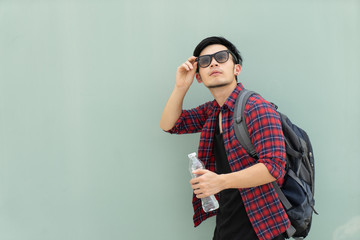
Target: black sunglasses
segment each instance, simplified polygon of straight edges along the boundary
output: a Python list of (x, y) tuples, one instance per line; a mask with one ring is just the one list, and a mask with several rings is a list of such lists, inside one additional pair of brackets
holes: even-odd
[(220, 63), (225, 63), (229, 58), (229, 53), (231, 54), (234, 59), (235, 64), (237, 61), (237, 59), (235, 55), (229, 50), (223, 50), (213, 54), (200, 56), (195, 60), (198, 62), (198, 66), (204, 68), (208, 67), (211, 64), (213, 56), (217, 62)]

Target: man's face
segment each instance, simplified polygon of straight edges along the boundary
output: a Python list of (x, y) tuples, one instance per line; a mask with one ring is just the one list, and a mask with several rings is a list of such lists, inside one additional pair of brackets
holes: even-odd
[[(239, 74), (241, 69), (240, 65), (238, 64), (235, 65), (231, 54), (229, 54), (229, 58), (226, 62), (222, 63), (218, 63), (213, 56), (209, 66), (205, 68), (199, 67), (199, 71), (196, 77), (199, 82), (203, 82), (206, 87), (211, 88), (221, 87), (229, 84), (236, 80), (235, 76)], [(213, 54), (223, 50), (228, 50), (225, 46), (218, 44), (213, 44), (215, 45), (210, 45), (203, 49), (199, 56)]]

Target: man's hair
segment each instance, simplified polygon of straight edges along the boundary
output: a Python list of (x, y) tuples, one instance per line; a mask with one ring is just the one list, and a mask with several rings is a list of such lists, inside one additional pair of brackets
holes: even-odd
[(209, 37), (201, 41), (196, 47), (193, 53), (193, 56), (198, 57), (203, 49), (210, 45), (219, 44), (224, 46), (229, 50), (235, 55), (236, 59), (233, 58), (233, 60), (235, 64), (240, 64), (242, 67), (242, 58), (239, 51), (238, 50), (231, 42), (226, 39), (222, 37), (212, 36), (214, 37)]

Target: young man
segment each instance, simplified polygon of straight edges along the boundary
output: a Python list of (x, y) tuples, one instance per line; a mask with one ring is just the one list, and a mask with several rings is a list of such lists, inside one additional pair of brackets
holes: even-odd
[[(216, 225), (213, 240), (259, 240), (285, 239), (282, 235), (290, 225), (287, 215), (271, 183), (276, 180), (281, 184), (285, 173), (285, 148), (284, 139), (278, 114), (271, 104), (256, 94), (250, 97), (245, 107), (245, 119), (248, 127), (251, 140), (255, 147), (258, 157), (257, 159), (251, 157), (239, 143), (235, 135), (233, 127), (233, 114), (235, 102), (239, 92), (243, 89), (243, 85), (237, 82), (237, 77), (241, 71), (242, 58), (234, 45), (222, 37), (209, 37), (199, 43), (191, 57), (177, 69), (175, 87), (163, 111), (160, 123), (160, 127), (166, 132), (180, 134), (201, 132), (198, 156), (205, 164), (206, 170), (197, 170), (193, 173), (202, 176), (192, 179), (190, 183), (194, 191), (193, 203), (194, 211), (194, 223), (197, 227), (201, 222), (211, 216), (216, 215)], [(188, 111), (182, 109), (183, 100), (193, 81), (194, 77), (208, 88), (215, 99)], [(216, 194), (219, 200), (219, 209), (206, 214), (202, 209), (200, 199), (211, 195)]]

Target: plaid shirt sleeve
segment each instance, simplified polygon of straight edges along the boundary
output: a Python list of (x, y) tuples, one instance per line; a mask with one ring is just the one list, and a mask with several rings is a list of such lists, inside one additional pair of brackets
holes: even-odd
[(201, 105), (195, 108), (188, 110), (182, 110), (182, 112), (179, 118), (172, 129), (165, 131), (173, 134), (181, 134), (192, 133), (196, 133), (201, 131), (206, 120), (208, 116), (207, 115), (207, 111), (208, 107), (211, 102), (207, 102), (207, 103)]
[(263, 163), (267, 168), (269, 172), (274, 178), (278, 180), (283, 178), (285, 174), (285, 163), (286, 165), (285, 156), (286, 158), (284, 138), (279, 115), (273, 106), (259, 95), (255, 94), (249, 98), (248, 103), (245, 108), (245, 117), (251, 140), (259, 157), (258, 162)]

